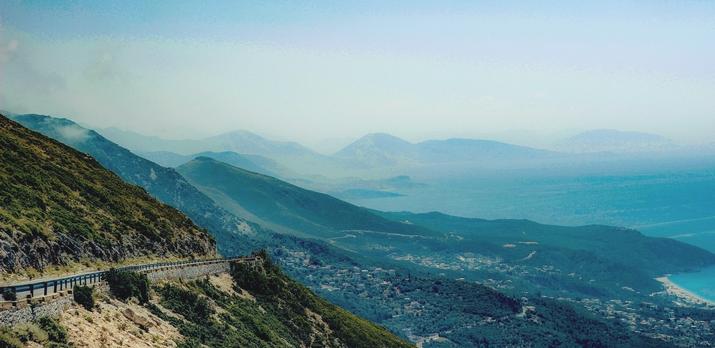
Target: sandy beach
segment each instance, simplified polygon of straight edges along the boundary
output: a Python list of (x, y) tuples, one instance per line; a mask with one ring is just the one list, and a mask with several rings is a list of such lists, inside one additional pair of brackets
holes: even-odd
[(670, 280), (667, 276), (656, 278), (655, 279), (663, 284), (667, 293), (677, 297), (688, 303), (702, 305), (715, 306), (715, 302), (705, 299), (690, 291), (679, 286), (675, 283)]

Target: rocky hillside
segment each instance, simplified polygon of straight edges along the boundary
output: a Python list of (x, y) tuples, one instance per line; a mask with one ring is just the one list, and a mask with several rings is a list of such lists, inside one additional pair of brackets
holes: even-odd
[(186, 337), (185, 346), (198, 347), (202, 344), (213, 347), (376, 347), (411, 347), (408, 343), (398, 338), (388, 331), (354, 315), (314, 295), (311, 291), (286, 277), (271, 261), (266, 260), (258, 266), (237, 264), (232, 272), (232, 278), (215, 277), (186, 284), (166, 284), (156, 287), (157, 299), (163, 310), (153, 309), (157, 315), (173, 324)]
[(219, 252), (225, 255), (238, 255), (253, 251), (246, 243), (246, 234), (253, 234), (256, 227), (224, 210), (211, 199), (190, 184), (174, 169), (161, 166), (137, 155), (105, 138), (97, 132), (82, 127), (68, 119), (33, 114), (15, 115), (13, 119), (26, 127), (90, 155), (103, 166), (116, 174), (126, 182), (142, 187), (152, 196), (162, 202), (178, 209), (189, 217), (199, 226), (207, 229), (217, 242)]
[(126, 297), (118, 295), (128, 288), (125, 282), (115, 288), (110, 280), (108, 292), (91, 291), (93, 300), (74, 305), (57, 318), (46, 318), (11, 328), (0, 328), (0, 347), (34, 347), (39, 345), (51, 347), (296, 347), (332, 347), (339, 348), (356, 347), (412, 347), (409, 343), (395, 336), (385, 329), (373, 324), (319, 298), (306, 288), (288, 278), (266, 258), (258, 265), (235, 264), (230, 273), (215, 274), (197, 280), (149, 282), (142, 276), (125, 278), (132, 286), (141, 283), (146, 284), (145, 291)]
[(89, 156), (30, 130), (0, 115), (0, 273), (19, 272), (32, 269), (42, 270), (52, 265), (64, 265), (80, 261), (117, 261), (138, 257), (182, 257), (211, 255), (215, 253), (215, 244), (211, 237), (180, 212), (157, 201), (140, 188), (126, 183)]

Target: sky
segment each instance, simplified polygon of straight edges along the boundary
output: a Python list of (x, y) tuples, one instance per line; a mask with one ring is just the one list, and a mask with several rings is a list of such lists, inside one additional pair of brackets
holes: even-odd
[(0, 2), (0, 110), (63, 116), (94, 127), (115, 127), (168, 138), (196, 138), (243, 128), (276, 139), (291, 139), (325, 150), (370, 132), (386, 132), (414, 141), (430, 138), (486, 137), (528, 144), (589, 129), (608, 128), (658, 133), (686, 143), (710, 142), (715, 136), (715, 1), (518, 1), (215, 1), (193, 2), (159, 1), (4, 1)]

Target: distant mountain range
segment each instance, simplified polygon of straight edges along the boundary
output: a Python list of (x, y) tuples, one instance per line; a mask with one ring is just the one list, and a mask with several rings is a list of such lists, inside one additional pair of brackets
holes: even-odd
[(558, 156), (558, 153), (494, 141), (475, 139), (465, 139), (429, 140), (414, 144), (388, 134), (378, 133), (364, 136), (336, 153), (336, 157), (357, 162), (371, 166), (387, 166), (407, 164), (434, 164), (454, 162), (470, 162), (489, 161), (496, 162), (505, 161), (541, 159)]
[(365, 135), (331, 155), (323, 155), (295, 142), (274, 141), (247, 131), (235, 131), (201, 139), (169, 140), (111, 128), (98, 131), (105, 137), (145, 157), (165, 166), (176, 167), (198, 156), (216, 158), (256, 172), (288, 179), (307, 179), (312, 176), (321, 176), (332, 179), (357, 175), (362, 176), (411, 174), (413, 169), (420, 167), (440, 168), (445, 165), (456, 166), (470, 170), (481, 168), (529, 168), (568, 165), (575, 163), (603, 162), (617, 159), (603, 156), (614, 154), (627, 157), (646, 154), (684, 156), (713, 153), (712, 149), (707, 147), (684, 147), (676, 145), (672, 140), (653, 134), (612, 130), (594, 130), (581, 133), (559, 142), (550, 150), (517, 145), (492, 140), (457, 138), (438, 140), (429, 140), (413, 143), (386, 133), (377, 133)]
[(129, 149), (142, 152), (167, 151), (187, 155), (207, 151), (232, 151), (242, 153), (269, 156), (282, 156), (289, 155), (296, 156), (313, 155), (313, 151), (295, 142), (284, 142), (269, 140), (249, 131), (239, 130), (200, 139), (188, 139), (176, 140), (144, 135), (115, 128), (98, 129), (100, 134)]
[[(170, 140), (160, 138), (112, 128), (98, 130), (102, 135), (116, 143), (131, 150), (162, 161), (167, 164), (175, 164), (182, 161), (181, 157), (175, 155), (193, 156), (197, 154), (233, 152), (242, 156), (258, 156), (277, 162), (289, 169), (304, 173), (320, 173), (327, 170), (333, 171), (343, 167), (342, 163), (331, 158), (317, 153), (295, 142), (276, 141), (267, 139), (251, 132), (240, 130), (200, 139)], [(266, 165), (266, 160), (251, 157), (251, 162), (260, 166)]]
[[(420, 165), (428, 165), (459, 162), (464, 163), (470, 162), (482, 164), (527, 161), (558, 157), (564, 154), (488, 140), (472, 139), (429, 140), (418, 143), (412, 143), (388, 134), (380, 133), (366, 135), (331, 156), (319, 154), (297, 143), (273, 141), (246, 131), (236, 131), (202, 139), (178, 140), (168, 140), (113, 128), (108, 128), (99, 131), (104, 136), (125, 147), (167, 166), (175, 166), (186, 162), (186, 158), (213, 152), (232, 152), (246, 156), (257, 156), (280, 163), (284, 168), (300, 174), (310, 175), (319, 174), (333, 176), (346, 176), (358, 170), (367, 170), (374, 168)], [(256, 171), (266, 173), (267, 166), (263, 162)], [(255, 163), (258, 158), (254, 157), (250, 160)]]

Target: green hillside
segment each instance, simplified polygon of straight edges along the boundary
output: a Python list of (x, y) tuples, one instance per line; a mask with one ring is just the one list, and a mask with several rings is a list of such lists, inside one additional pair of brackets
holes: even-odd
[[(159, 302), (165, 308), (180, 315), (182, 319), (164, 314), (160, 309), (154, 308), (163, 318), (170, 321), (187, 338), (182, 346), (189, 347), (295, 347), (343, 347), (366, 348), (409, 347), (413, 346), (383, 328), (356, 316), (314, 295), (311, 291), (287, 277), (267, 259), (259, 266), (236, 264), (231, 273), (234, 281), (233, 288), (218, 288), (208, 280), (197, 281), (186, 284), (166, 284), (155, 287)], [(214, 319), (220, 312), (220, 320)]]
[[(461, 273), (476, 279), (504, 274), (499, 264), (520, 275), (511, 280), (523, 283), (522, 287), (536, 291), (544, 291), (553, 295), (569, 294), (577, 297), (624, 298), (643, 296), (662, 290), (662, 285), (653, 279), (666, 274), (690, 271), (715, 264), (715, 255), (705, 250), (671, 239), (646, 237), (636, 231), (617, 227), (596, 225), (572, 227), (547, 225), (525, 220), (487, 220), (456, 217), (438, 213), (416, 214), (406, 212), (390, 213), (374, 211), (378, 215), (406, 224), (417, 225), (445, 233), (447, 238), (424, 243), (419, 240), (395, 240), (391, 244), (394, 255), (411, 255), (417, 259), (439, 255), (442, 260), (451, 260), (452, 268), (460, 269)], [(468, 266), (471, 258), (485, 258), (496, 262), (490, 266)], [(364, 245), (372, 240), (362, 240)]]
[(595, 225), (571, 227), (540, 224), (532, 221), (524, 220), (489, 220), (459, 217), (438, 213), (415, 214), (406, 212), (386, 213), (375, 211), (379, 215), (397, 221), (407, 222), (460, 237), (469, 241), (502, 245), (507, 243), (548, 247), (557, 249), (589, 252), (613, 262), (642, 270), (654, 276), (670, 273), (684, 272), (715, 264), (715, 255), (705, 250), (668, 238), (647, 237), (634, 230), (610, 226)]
[(60, 143), (25, 128), (0, 115), (0, 221), (0, 272), (18, 272), (28, 269), (42, 270), (51, 265), (65, 265), (72, 261), (89, 260), (116, 261), (137, 257), (182, 257), (211, 255), (215, 253), (214, 241), (180, 212), (155, 200), (142, 189), (125, 183), (117, 176), (104, 168), (92, 158)]
[(328, 238), (344, 236), (341, 231), (352, 230), (361, 230), (420, 236), (437, 234), (429, 230), (419, 227), (406, 225), (383, 218), (372, 213), (368, 210), (345, 202), (328, 195), (304, 189), (271, 177), (247, 171), (207, 157), (199, 157), (177, 168), (184, 177), (224, 207), (235, 214), (279, 230), (291, 232), (312, 237)]
[(89, 154), (103, 166), (116, 174), (126, 182), (140, 186), (156, 199), (180, 210), (201, 227), (205, 228), (216, 240), (219, 252), (225, 255), (235, 255), (247, 253), (252, 251), (246, 243), (246, 234), (253, 234), (254, 226), (222, 209), (216, 203), (185, 180), (175, 169), (163, 167), (143, 158), (108, 140), (96, 132), (82, 127), (67, 119), (31, 114), (13, 116), (13, 119), (24, 126), (63, 143), (79, 151)]

